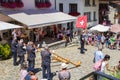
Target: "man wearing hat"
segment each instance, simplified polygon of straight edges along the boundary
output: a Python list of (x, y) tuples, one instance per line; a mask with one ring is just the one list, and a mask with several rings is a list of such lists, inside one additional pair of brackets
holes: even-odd
[(59, 80), (70, 80), (71, 76), (70, 72), (67, 70), (67, 64), (66, 63), (62, 63), (61, 66), (62, 70), (58, 73), (58, 76)]
[(42, 73), (43, 79), (46, 79), (51, 80), (51, 69), (50, 65), (51, 61), (51, 52), (50, 52), (47, 44), (45, 43), (42, 44), (43, 50), (41, 51), (41, 55), (42, 61), (41, 59), (42, 63), (41, 61)]

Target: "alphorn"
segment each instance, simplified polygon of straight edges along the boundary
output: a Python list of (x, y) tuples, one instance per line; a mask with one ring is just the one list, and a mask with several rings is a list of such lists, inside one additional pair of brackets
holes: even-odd
[(57, 60), (61, 62), (68, 63), (70, 63), (76, 66), (76, 67), (80, 66), (81, 62), (79, 61), (76, 63), (73, 62), (68, 59), (66, 59), (58, 55), (53, 51), (52, 52), (53, 55), (54, 53), (53, 58), (53, 59)]
[[(53, 51), (49, 51), (53, 54), (53, 59), (58, 61), (61, 62), (68, 63), (66, 64), (70, 63), (76, 66), (76, 67), (80, 66), (81, 62), (79, 61), (76, 63), (73, 62), (68, 59), (66, 59), (62, 57), (55, 53), (54, 49)], [(39, 51), (41, 51), (40, 47), (38, 50)]]
[(52, 59), (55, 60), (60, 61), (58, 62), (63, 62), (67, 64), (69, 63), (69, 59), (64, 58), (54, 53), (51, 54), (53, 54)]

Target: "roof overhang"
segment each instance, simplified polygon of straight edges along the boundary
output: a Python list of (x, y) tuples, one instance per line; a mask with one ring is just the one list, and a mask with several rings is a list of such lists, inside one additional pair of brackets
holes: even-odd
[(62, 12), (57, 11), (53, 9), (44, 9), (40, 10), (13, 10), (7, 11), (9, 10), (3, 11), (2, 12), (3, 14), (19, 22), (23, 23), (23, 24), (28, 26), (28, 28), (34, 28), (46, 26), (57, 24), (65, 23), (70, 22), (76, 21), (77, 17), (74, 17), (69, 15)]

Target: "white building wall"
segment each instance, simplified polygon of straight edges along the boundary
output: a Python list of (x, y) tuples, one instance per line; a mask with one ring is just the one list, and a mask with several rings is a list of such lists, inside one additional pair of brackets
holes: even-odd
[[(56, 0), (56, 9), (59, 10), (59, 3), (63, 3), (63, 12), (68, 13), (69, 13), (69, 4), (72, 3), (77, 3), (78, 5), (78, 10), (77, 11), (81, 13), (81, 16), (84, 15), (84, 12), (91, 12), (91, 20), (92, 20), (90, 23), (89, 21), (87, 25), (89, 26), (93, 26), (98, 24), (99, 20), (99, 12), (98, 14), (99, 8), (99, 0), (95, 0), (95, 2), (96, 6), (92, 6), (92, 0), (90, 2), (91, 6), (85, 7), (85, 0)], [(96, 17), (97, 21), (93, 21), (93, 14), (94, 10), (96, 13)]]
[[(24, 9), (38, 9), (40, 8), (36, 8), (35, 5), (35, 0), (22, 0), (24, 4), (23, 10)], [(51, 4), (52, 4), (50, 8), (54, 8), (55, 7), (54, 0), (50, 0)]]

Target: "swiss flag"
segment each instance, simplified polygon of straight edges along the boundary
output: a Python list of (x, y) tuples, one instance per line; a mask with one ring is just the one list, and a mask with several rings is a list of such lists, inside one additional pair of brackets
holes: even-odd
[(76, 28), (86, 28), (87, 26), (87, 16), (79, 16), (76, 22)]

